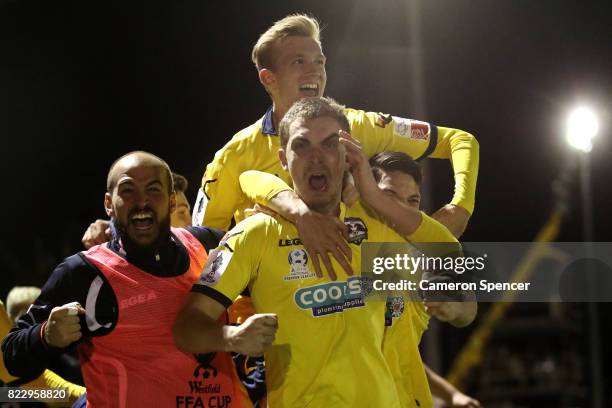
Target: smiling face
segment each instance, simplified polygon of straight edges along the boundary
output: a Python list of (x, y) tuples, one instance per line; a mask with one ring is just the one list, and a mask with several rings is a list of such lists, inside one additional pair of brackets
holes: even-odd
[(296, 120), (289, 126), (289, 136), (286, 147), (280, 151), (281, 162), (292, 178), (295, 190), (310, 209), (329, 214), (337, 211), (341, 196), (343, 175), (346, 168), (345, 151), (343, 146), (339, 142), (339, 131), (342, 125), (334, 118), (325, 116), (312, 119)]
[(288, 36), (275, 42), (273, 48), (273, 64), (271, 68), (260, 70), (260, 79), (272, 96), (275, 106), (282, 110), (287, 110), (298, 100), (305, 97), (323, 96), (326, 83), (325, 57), (322, 52), (320, 44), (311, 37), (301, 36)]
[(153, 249), (170, 231), (170, 213), (176, 207), (175, 194), (170, 192), (170, 179), (167, 167), (154, 156), (140, 153), (134, 153), (121, 158), (113, 167), (109, 175), (111, 191), (105, 194), (105, 205), (107, 213), (113, 220), (122, 240), (123, 245), (127, 253), (130, 249), (139, 250)]

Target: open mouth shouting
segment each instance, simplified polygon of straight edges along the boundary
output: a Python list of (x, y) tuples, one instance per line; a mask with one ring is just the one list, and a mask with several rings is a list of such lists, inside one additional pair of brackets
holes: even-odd
[(327, 191), (328, 187), (328, 177), (323, 173), (313, 173), (309, 175), (308, 180), (309, 187), (313, 190), (319, 192), (323, 192)]
[(301, 85), (299, 89), (301, 94), (307, 97), (315, 97), (319, 95), (319, 85), (316, 83), (306, 83)]
[(135, 212), (130, 216), (129, 221), (131, 225), (133, 225), (136, 230), (139, 231), (145, 232), (149, 230), (153, 227), (155, 222), (154, 219), (154, 212), (145, 210), (141, 210)]

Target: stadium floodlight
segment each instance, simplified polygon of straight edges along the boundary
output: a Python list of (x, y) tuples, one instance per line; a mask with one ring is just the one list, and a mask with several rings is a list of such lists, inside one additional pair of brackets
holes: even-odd
[(594, 112), (588, 108), (584, 107), (578, 107), (571, 112), (567, 120), (566, 139), (569, 145), (574, 148), (583, 152), (587, 153), (591, 151), (593, 138), (597, 135), (599, 128), (598, 120)]

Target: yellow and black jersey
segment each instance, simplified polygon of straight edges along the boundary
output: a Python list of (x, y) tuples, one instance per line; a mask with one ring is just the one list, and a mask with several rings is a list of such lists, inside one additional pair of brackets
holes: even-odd
[(405, 296), (393, 296), (388, 298), (386, 314), (387, 318), (383, 346), (383, 352), (392, 374), (401, 403), (403, 408), (433, 408), (433, 401), (419, 349), (419, 345), (423, 332), (428, 328), (429, 316), (425, 311), (422, 302)]
[[(264, 214), (257, 214), (236, 225), (226, 236), (219, 247), (210, 254), (206, 267), (192, 290), (213, 298), (227, 306), (247, 288), (257, 313), (277, 313), (279, 326), (274, 344), (265, 356), (268, 399), (270, 406), (288, 407), (309, 406), (333, 406), (337, 407), (370, 406), (399, 407), (399, 399), (391, 371), (383, 354), (383, 339), (385, 332), (385, 302), (372, 301), (365, 297), (362, 290), (363, 279), (358, 272), (353, 276), (347, 276), (333, 259), (333, 265), (338, 274), (338, 281), (332, 281), (326, 277), (318, 278), (300, 240), (295, 226), (282, 218), (276, 219)], [(340, 218), (349, 226), (353, 271), (361, 271), (361, 243), (366, 242), (405, 242), (405, 239), (379, 221), (373, 218), (358, 203), (350, 207), (341, 206)], [(427, 230), (435, 221), (423, 214), (422, 229)], [(420, 227), (413, 236), (422, 239)]]
[[(479, 156), (479, 145), (472, 135), (460, 130), (435, 126), (425, 122), (347, 108), (345, 112), (351, 128), (352, 136), (361, 142), (365, 153), (368, 157), (383, 151), (401, 151), (416, 159), (428, 157), (450, 159), (453, 166), (455, 181), (455, 193), (451, 203), (460, 206), (473, 213)], [(240, 192), (239, 175), (248, 170), (258, 170), (273, 174), (288, 182), (290, 176), (282, 169), (278, 156), (280, 141), (272, 122), (271, 108), (260, 120), (239, 132), (220, 150), (216, 153), (212, 162), (207, 166), (193, 211), (193, 225), (203, 225), (228, 230), (233, 216), (237, 223), (244, 218), (244, 210), (253, 204)]]

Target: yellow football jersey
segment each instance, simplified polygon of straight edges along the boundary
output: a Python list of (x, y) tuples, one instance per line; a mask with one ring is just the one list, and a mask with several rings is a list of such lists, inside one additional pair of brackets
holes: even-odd
[[(409, 299), (405, 294), (399, 293), (388, 299), (385, 318), (385, 330), (383, 348), (383, 353), (390, 369), (403, 407), (433, 407), (433, 401), (419, 349), (419, 344), (423, 333), (428, 326), (429, 318), (420, 299)], [(240, 183), (242, 191), (251, 201), (266, 205), (269, 200), (280, 191), (287, 190), (291, 187), (277, 177), (264, 172), (251, 170), (240, 174)], [(407, 239), (419, 246), (419, 243), (444, 242), (460, 245), (448, 230), (436, 220), (426, 217), (417, 230), (411, 235)], [(452, 248), (460, 251), (460, 247), (445, 246), (441, 248), (426, 247), (428, 251), (437, 250), (450, 251)]]
[[(248, 287), (256, 313), (277, 313), (279, 326), (274, 344), (265, 355), (268, 402), (273, 407), (331, 406), (338, 407), (366, 406), (371, 407), (400, 407), (399, 399), (392, 375), (383, 354), (383, 338), (385, 330), (385, 302), (372, 301), (362, 295), (362, 279), (359, 275), (347, 276), (338, 264), (332, 261), (339, 277), (337, 281), (316, 277), (307, 254), (298, 237), (296, 226), (281, 218), (276, 219), (264, 214), (257, 214), (234, 226), (216, 250), (209, 255), (207, 265), (193, 290), (212, 297), (227, 306)], [(406, 242), (403, 238), (379, 221), (369, 216), (359, 203), (347, 208), (342, 204), (340, 218), (349, 224), (353, 271), (360, 271), (361, 247), (362, 242)], [(423, 229), (427, 229), (432, 220), (424, 214)]]
[[(351, 135), (361, 142), (365, 153), (369, 157), (381, 151), (400, 151), (408, 154), (415, 159), (427, 157), (450, 159), (452, 163), (455, 181), (455, 193), (451, 203), (460, 206), (473, 213), (479, 157), (479, 147), (475, 138), (470, 134), (460, 130), (435, 126), (425, 122), (347, 108), (345, 112), (351, 128)], [(238, 179), (241, 173), (248, 170), (258, 170), (273, 174), (288, 182), (290, 176), (282, 169), (278, 156), (280, 141), (272, 122), (272, 112), (270, 109), (260, 120), (239, 132), (220, 150), (216, 153), (212, 162), (207, 166), (193, 211), (193, 224), (207, 226), (227, 230), (233, 217), (238, 221), (244, 219), (244, 210), (253, 204), (241, 193)]]
[(403, 408), (413, 407), (430, 408), (434, 406), (432, 397), (419, 349), (419, 345), (423, 332), (427, 329), (429, 318), (421, 302), (417, 300), (410, 300), (405, 296), (389, 297), (387, 304), (389, 320), (385, 329), (383, 348), (383, 353), (391, 370), (400, 399)]

